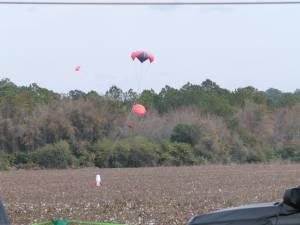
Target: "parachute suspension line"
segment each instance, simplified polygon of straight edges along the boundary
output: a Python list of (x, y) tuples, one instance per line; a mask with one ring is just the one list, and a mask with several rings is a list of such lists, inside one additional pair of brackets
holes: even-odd
[(144, 62), (139, 64), (138, 66), (137, 83), (137, 92), (140, 96), (142, 94), (143, 90), (142, 85), (143, 87), (142, 82), (142, 78), (146, 76), (147, 74), (148, 76), (148, 72), (150, 68), (151, 63), (148, 60)]
[[(144, 72), (145, 74), (149, 74), (150, 67), (151, 63), (150, 62), (146, 62), (147, 64), (145, 67)], [(150, 75), (150, 77), (151, 77), (151, 76)]]
[[(133, 74), (133, 79), (137, 79), (138, 73), (138, 68), (136, 64), (138, 63), (134, 60), (133, 63), (134, 64), (133, 67), (132, 71), (133, 69), (133, 73), (132, 76)], [(134, 87), (133, 90), (135, 89)], [(137, 87), (136, 88), (137, 90)]]
[[(136, 92), (138, 96), (140, 91), (141, 86), (141, 82), (142, 70), (142, 65), (138, 60), (134, 60), (133, 65), (134, 63), (133, 68), (133, 76), (136, 82), (133, 82), (137, 84), (136, 85), (134, 89), (133, 87), (133, 91), (135, 89)], [(136, 98), (133, 103), (135, 104), (136, 102)]]
[(138, 96), (139, 96), (141, 89), (141, 76), (143, 76), (143, 64), (138, 64), (138, 71), (136, 79), (137, 79), (137, 92)]
[(146, 72), (145, 68), (146, 70), (144, 63), (148, 63), (146, 62), (143, 63), (139, 65), (140, 67), (140, 73), (138, 79), (138, 92), (140, 96), (142, 92), (142, 76), (143, 78), (146, 74)]
[[(145, 62), (146, 63), (148, 63), (144, 66), (144, 68), (145, 66), (144, 71), (143, 73), (151, 76), (148, 77), (152, 77), (150, 73), (149, 75), (150, 65), (151, 67), (151, 62), (147, 62), (149, 61)], [(146, 125), (143, 122), (142, 118), (139, 118), (139, 123), (141, 124), (140, 128), (141, 126), (142, 130), (144, 130)], [(147, 118), (147, 113), (142, 116), (144, 117), (146, 116)], [(152, 108), (152, 102), (151, 100), (151, 104), (150, 108)], [(142, 94), (142, 89), (141, 91), (141, 96)], [(148, 108), (147, 111), (149, 110)]]

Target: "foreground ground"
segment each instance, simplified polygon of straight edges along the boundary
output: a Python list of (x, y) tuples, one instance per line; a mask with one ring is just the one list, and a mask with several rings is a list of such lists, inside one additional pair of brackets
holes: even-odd
[[(84, 219), (134, 224), (157, 225), (185, 224), (191, 216), (208, 212), (219, 208), (251, 203), (280, 200), (285, 188), (300, 184), (300, 165), (235, 165), (233, 166), (214, 166), (153, 168), (135, 169), (88, 169), (66, 170), (21, 171), (0, 172), (0, 196), (4, 201), (13, 224), (20, 225), (51, 218)], [(104, 184), (101, 188), (95, 188), (93, 183), (96, 173), (101, 173)]]

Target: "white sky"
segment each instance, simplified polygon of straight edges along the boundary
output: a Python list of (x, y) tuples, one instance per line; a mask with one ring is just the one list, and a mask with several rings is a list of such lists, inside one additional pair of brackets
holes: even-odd
[[(199, 83), (208, 78), (216, 82), (221, 86), (232, 90), (236, 88), (250, 85), (262, 90), (272, 87), (287, 91), (293, 91), (300, 86), (300, 31), (299, 27), (300, 15), (300, 5), (272, 6), (268, 5), (264, 6), (12, 6), (0, 5), (0, 77), (7, 77), (19, 85), (27, 85), (34, 82), (42, 86), (58, 92), (67, 92), (72, 89), (79, 89), (84, 91), (95, 90), (100, 93), (105, 92), (110, 86), (115, 84), (125, 90), (130, 88), (139, 89), (152, 88), (158, 91), (166, 84), (178, 88), (188, 82)], [(150, 50), (156, 57), (156, 61), (146, 69), (139, 82), (134, 71), (138, 66), (131, 62), (130, 52), (140, 49)], [(78, 63), (82, 68), (79, 73), (73, 70)]]

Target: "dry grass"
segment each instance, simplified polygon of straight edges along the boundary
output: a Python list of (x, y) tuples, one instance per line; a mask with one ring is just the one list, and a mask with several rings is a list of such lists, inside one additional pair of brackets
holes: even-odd
[[(162, 225), (185, 224), (191, 216), (211, 211), (219, 208), (244, 204), (280, 200), (283, 192), (287, 187), (294, 186), (300, 183), (300, 165), (234, 165), (232, 166), (214, 166), (153, 168), (133, 169), (89, 169), (67, 170), (17, 171), (0, 172), (0, 197), (5, 201), (9, 215), (14, 225), (20, 225), (42, 220), (61, 217), (68, 219), (83, 219), (135, 224), (153, 224)], [(95, 175), (100, 171), (104, 184), (101, 188), (95, 188), (93, 184)]]

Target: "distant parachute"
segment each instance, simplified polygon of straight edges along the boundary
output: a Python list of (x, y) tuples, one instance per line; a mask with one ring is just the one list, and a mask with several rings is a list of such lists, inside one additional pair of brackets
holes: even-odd
[(132, 112), (133, 112), (139, 116), (141, 116), (145, 114), (147, 112), (145, 107), (143, 105), (139, 104), (134, 104), (132, 107)]
[(150, 63), (154, 62), (154, 55), (148, 52), (141, 50), (137, 51), (135, 51), (131, 53), (131, 56), (132, 60), (138, 59), (141, 63), (143, 63), (147, 60), (149, 60)]
[(137, 83), (137, 91), (138, 93), (141, 89), (141, 82), (142, 78), (146, 76), (146, 72), (149, 70), (150, 66), (154, 61), (155, 59), (153, 54), (143, 50), (139, 50), (131, 53), (131, 58), (133, 61), (132, 65), (134, 70), (133, 73), (135, 75)]
[(82, 66), (78, 65), (75, 67), (75, 71), (78, 72), (80, 71), (81, 67)]
[(127, 120), (128, 128), (132, 129), (137, 128), (142, 116), (146, 114), (146, 109), (143, 105), (139, 104), (134, 104), (132, 107), (132, 108)]
[[(141, 83), (141, 79), (145, 74), (146, 70), (150, 64), (154, 62), (155, 58), (154, 55), (146, 51), (142, 50), (138, 50), (131, 53), (131, 59), (137, 62), (134, 62), (136, 79), (138, 86), (138, 92), (140, 89)], [(145, 115), (147, 111), (145, 107), (141, 104), (135, 103), (132, 106), (131, 111), (128, 116), (127, 119), (127, 124), (128, 128), (133, 129), (137, 128), (138, 127), (143, 115)], [(147, 61), (150, 63), (143, 63)]]

